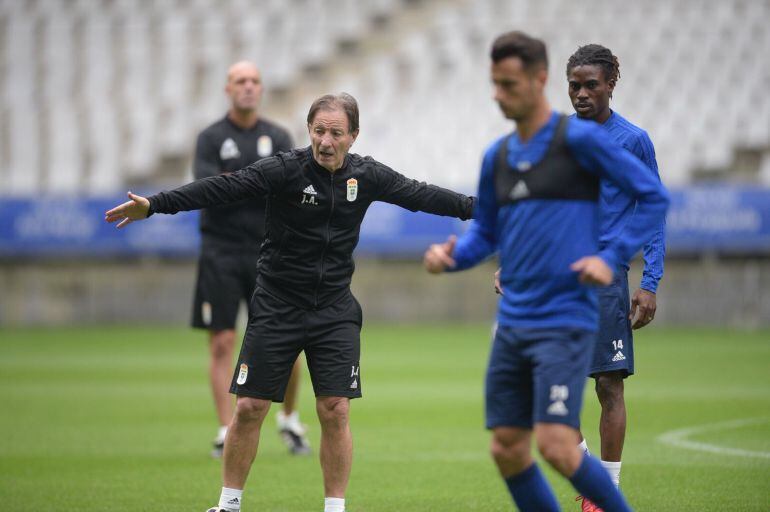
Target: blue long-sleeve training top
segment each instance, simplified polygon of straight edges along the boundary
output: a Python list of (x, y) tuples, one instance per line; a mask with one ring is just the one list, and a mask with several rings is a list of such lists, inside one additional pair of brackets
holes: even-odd
[[(600, 200), (601, 220), (599, 245), (600, 249), (606, 247), (610, 241), (619, 236), (632, 219), (636, 204), (636, 199), (631, 197), (613, 182), (609, 180), (602, 180), (600, 186)], [(660, 179), (653, 143), (646, 132), (617, 113), (613, 111), (608, 119), (601, 125), (615, 141), (642, 161), (658, 180)], [(655, 294), (664, 272), (665, 242), (665, 219), (662, 220), (651, 239), (643, 247), (644, 267), (640, 287)]]
[(565, 133), (566, 145), (577, 163), (586, 171), (602, 179), (611, 180), (637, 202), (633, 221), (601, 249), (599, 245), (600, 221), (598, 201), (533, 198), (499, 205), (496, 196), (494, 170), (500, 144), (508, 140), (507, 172), (524, 172), (542, 160), (554, 136), (561, 115), (554, 111), (549, 121), (527, 143), (522, 143), (517, 134), (498, 139), (486, 151), (482, 163), (477, 202), (470, 228), (457, 242), (453, 256), (456, 262), (455, 270), (463, 270), (476, 264), (499, 250), (503, 296), (499, 303), (498, 324), (521, 328), (576, 328), (595, 331), (599, 322), (594, 287), (579, 284), (578, 275), (568, 267), (583, 256), (598, 255), (614, 270), (626, 262), (649, 240), (663, 219), (669, 202), (667, 193), (661, 183), (642, 162), (611, 139), (601, 126), (591, 121), (570, 118)]

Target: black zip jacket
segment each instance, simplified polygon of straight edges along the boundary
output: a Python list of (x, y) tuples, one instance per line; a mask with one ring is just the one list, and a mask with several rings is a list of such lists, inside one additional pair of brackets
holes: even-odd
[(360, 226), (370, 203), (382, 200), (410, 210), (466, 219), (471, 218), (474, 199), (443, 188), (409, 179), (369, 157), (348, 154), (342, 167), (333, 173), (322, 167), (313, 159), (310, 146), (263, 159), (237, 172), (202, 179), (168, 192), (162, 192), (150, 197), (150, 213), (172, 213), (203, 208), (258, 196), (266, 196), (266, 235), (259, 258), (257, 284), (270, 293), (301, 309), (320, 309), (348, 293), (354, 266), (352, 255), (359, 239)]

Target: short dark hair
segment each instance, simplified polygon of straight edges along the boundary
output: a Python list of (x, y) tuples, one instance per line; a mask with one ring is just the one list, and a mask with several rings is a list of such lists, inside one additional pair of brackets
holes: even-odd
[(546, 45), (542, 40), (532, 37), (521, 31), (512, 31), (499, 35), (493, 43), (490, 54), (493, 63), (497, 63), (506, 58), (513, 57), (520, 58), (526, 71), (531, 71), (535, 68), (541, 66), (548, 68), (548, 61)]
[(317, 98), (312, 104), (308, 113), (307, 122), (310, 126), (319, 110), (334, 110), (341, 109), (347, 116), (349, 123), (349, 133), (353, 133), (359, 130), (359, 111), (357, 102), (352, 95), (344, 92), (336, 95), (328, 94)]
[(574, 67), (586, 65), (595, 65), (600, 67), (603, 71), (605, 80), (608, 82), (619, 80), (620, 76), (619, 67), (619, 59), (607, 48), (598, 44), (590, 44), (579, 47), (568, 60), (566, 70), (567, 76)]

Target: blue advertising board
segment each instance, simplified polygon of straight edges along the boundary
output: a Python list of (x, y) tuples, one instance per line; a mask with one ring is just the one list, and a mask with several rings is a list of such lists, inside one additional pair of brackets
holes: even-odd
[[(136, 222), (120, 230), (104, 221), (104, 211), (125, 200), (121, 196), (109, 198), (62, 199), (58, 198), (30, 199), (0, 198), (0, 257), (48, 256), (53, 257), (108, 257), (154, 255), (176, 257), (194, 256), (198, 250), (200, 239), (198, 228), (198, 212), (184, 212), (174, 215), (156, 215), (148, 222)], [(441, 240), (450, 233), (461, 232), (465, 223), (456, 219), (411, 212), (383, 203), (375, 203), (370, 208), (362, 227), (358, 254), (405, 255), (421, 254), (429, 243)]]
[[(151, 221), (134, 223), (126, 229), (118, 230), (103, 220), (104, 211), (125, 200), (125, 196), (101, 198), (0, 198), (0, 257), (106, 257), (154, 255), (176, 257), (190, 257), (197, 253), (199, 240), (197, 212), (186, 212), (175, 215), (156, 215)], [(669, 254), (701, 252), (770, 254), (770, 189), (721, 185), (671, 190), (672, 203), (667, 220), (667, 246)], [(455, 219), (410, 212), (386, 203), (375, 203), (370, 208), (362, 227), (357, 254), (399, 257), (420, 256), (430, 243), (443, 241), (449, 233), (461, 233), (469, 224)]]
[(671, 191), (671, 205), (667, 218), (667, 248), (670, 253), (693, 252), (714, 252), (727, 254), (746, 253), (770, 254), (770, 189), (713, 184), (709, 186), (693, 187)]
[(107, 257), (123, 255), (132, 256), (147, 254), (174, 256), (183, 256), (196, 253), (198, 244), (197, 214), (188, 212), (177, 215), (159, 215), (151, 221), (135, 223), (125, 229), (120, 230), (104, 221), (104, 211), (125, 200), (123, 196), (119, 197), (95, 199), (62, 198), (24, 199), (0, 199), (0, 256)]

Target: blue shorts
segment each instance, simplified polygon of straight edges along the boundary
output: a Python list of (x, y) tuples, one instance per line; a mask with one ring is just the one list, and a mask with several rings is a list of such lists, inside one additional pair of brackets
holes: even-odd
[(493, 341), (486, 377), (486, 428), (491, 428), (507, 426), (513, 427), (532, 428), (534, 423), (559, 423), (578, 428), (586, 375), (592, 356), (595, 333), (576, 329), (521, 329), (499, 326)]
[(600, 318), (593, 359), (589, 370), (588, 375), (593, 376), (598, 373), (621, 371), (624, 377), (634, 374), (633, 335), (629, 318), (630, 304), (627, 271), (620, 270), (616, 272), (612, 285), (597, 288), (597, 295), (599, 304)]

